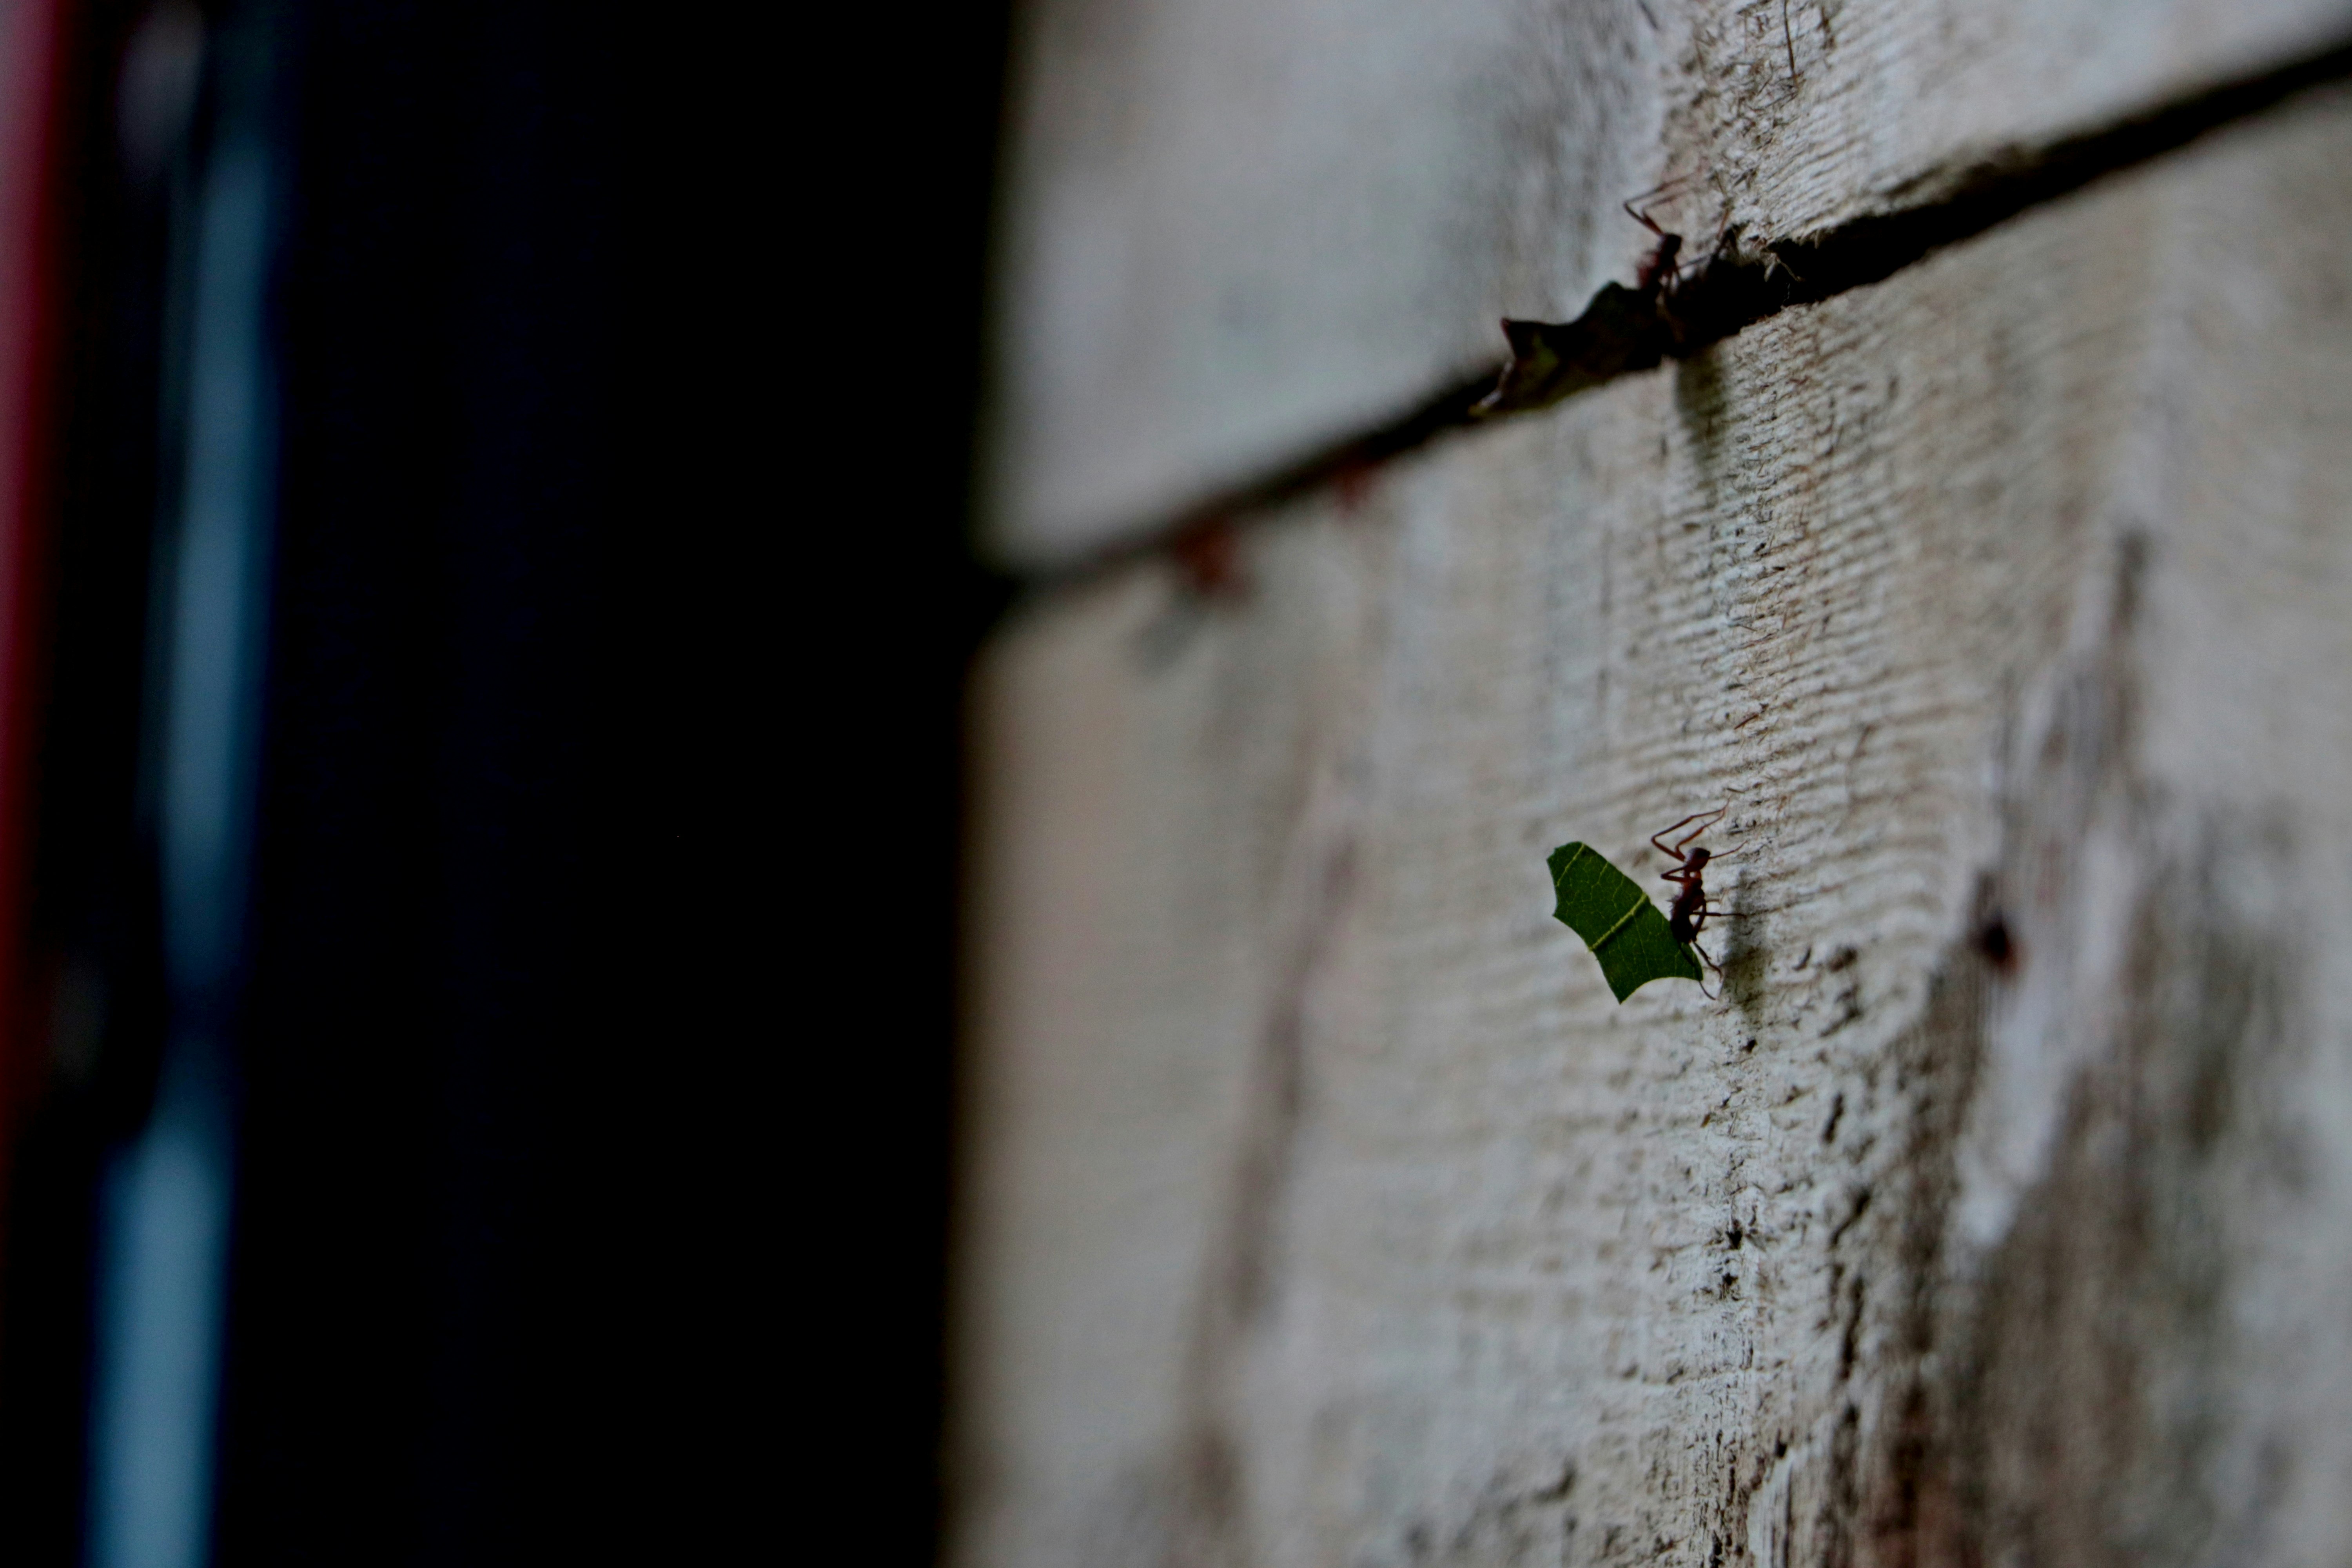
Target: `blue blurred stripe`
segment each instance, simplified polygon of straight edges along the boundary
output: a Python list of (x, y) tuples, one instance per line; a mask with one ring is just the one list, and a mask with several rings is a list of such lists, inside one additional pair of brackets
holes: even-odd
[(268, 147), (249, 134), (215, 149), (198, 201), (184, 513), (173, 546), (162, 769), (163, 936), (173, 1016), (150, 1124), (111, 1159), (101, 1190), (88, 1563), (94, 1568), (198, 1568), (209, 1559), (234, 1154), (234, 1112), (228, 1035), (245, 944), (274, 502), (276, 406), (268, 315), (274, 176)]

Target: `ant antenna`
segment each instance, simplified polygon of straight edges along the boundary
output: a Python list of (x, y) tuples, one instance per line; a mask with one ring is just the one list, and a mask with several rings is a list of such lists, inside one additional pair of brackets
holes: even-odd
[[(1624, 204), (1629, 213), (1633, 213), (1634, 204), (1644, 202), (1677, 190), (1690, 183), (1692, 176), (1686, 174), (1671, 177), (1635, 195)], [(1647, 221), (1635, 213), (1638, 221)]]
[[(1633, 204), (1635, 198), (1625, 201), (1622, 205), (1628, 216), (1663, 239), (1667, 234), (1644, 209), (1638, 208)], [(1645, 196), (1655, 193), (1644, 193)]]
[[(1652, 843), (1663, 852), (1680, 859), (1683, 847), (1697, 837), (1722, 818), (1728, 811), (1728, 803), (1712, 812), (1703, 812), (1692, 814), (1653, 837)], [(1700, 823), (1699, 826), (1677, 840), (1670, 847), (1664, 841), (1666, 837), (1692, 823)]]

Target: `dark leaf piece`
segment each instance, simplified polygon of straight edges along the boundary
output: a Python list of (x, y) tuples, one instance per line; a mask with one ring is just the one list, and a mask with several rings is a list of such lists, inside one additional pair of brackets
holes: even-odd
[(1585, 844), (1570, 843), (1555, 849), (1548, 858), (1556, 894), (1555, 917), (1576, 932), (1593, 953), (1619, 1003), (1649, 981), (1666, 977), (1702, 981), (1701, 964), (1686, 945), (1674, 941), (1665, 916), (1633, 880)]
[(1625, 374), (1657, 367), (1675, 341), (1675, 329), (1660, 308), (1658, 289), (1632, 289), (1613, 281), (1603, 286), (1580, 317), (1565, 324), (1506, 319), (1501, 322), (1512, 353), (1494, 390), (1471, 411), (1481, 416), (1541, 408)]

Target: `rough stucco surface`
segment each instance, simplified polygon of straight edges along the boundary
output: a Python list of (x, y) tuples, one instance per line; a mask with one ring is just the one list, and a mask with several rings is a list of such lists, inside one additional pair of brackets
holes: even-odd
[[(1027, 605), (979, 677), (974, 983), (961, 1215), (950, 1561), (958, 1565), (1563, 1563), (2340, 1563), (2352, 1557), (2352, 105), (2323, 98), (2231, 132), (1820, 307), (1780, 315), (1696, 361), (1432, 449), (1249, 534), (1242, 594), (1202, 605), (1151, 566)], [(1649, 832), (1720, 801), (1723, 1001), (1664, 983), (1618, 1006), (1550, 909), (1544, 853), (1578, 837), (1654, 876)]]
[(2059, 135), (2352, 32), (2344, 0), (1040, 0), (1025, 8), (1013, 98), (1000, 288), (992, 548), (1020, 565), (1055, 562), (1139, 527), (1251, 469), (1394, 414), (1501, 353), (1496, 316), (1571, 317), (1603, 281), (1628, 278), (1648, 238), (1618, 205), (1671, 175), (1689, 182), (1659, 215), (1698, 240), (1730, 223), (1755, 240), (1801, 235), (1903, 203), (1991, 149)]

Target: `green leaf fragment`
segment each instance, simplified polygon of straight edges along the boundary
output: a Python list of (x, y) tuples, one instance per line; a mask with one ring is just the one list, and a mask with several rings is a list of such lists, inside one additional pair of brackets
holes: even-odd
[(1580, 842), (1557, 847), (1548, 858), (1556, 895), (1555, 917), (1576, 932), (1593, 953), (1620, 1004), (1646, 982), (1664, 978), (1703, 979), (1699, 961), (1687, 946), (1674, 940), (1666, 919), (1641, 887), (1600, 854)]

